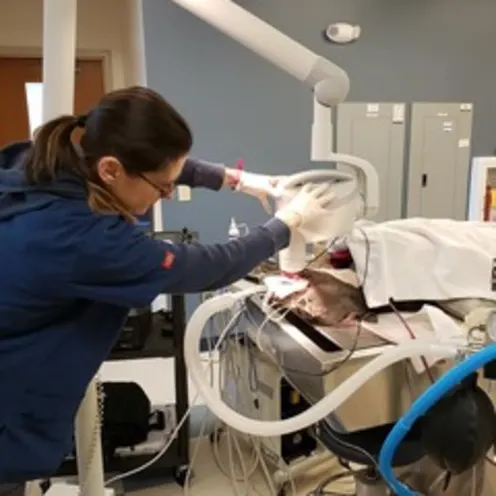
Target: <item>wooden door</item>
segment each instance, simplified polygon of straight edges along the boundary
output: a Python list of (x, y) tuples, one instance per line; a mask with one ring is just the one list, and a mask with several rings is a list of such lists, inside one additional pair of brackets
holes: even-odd
[[(29, 139), (29, 123), (26, 97), (25, 82), (42, 82), (42, 58), (10, 58), (0, 57), (0, 147), (12, 142)], [(77, 115), (87, 112), (104, 95), (104, 87), (103, 64), (101, 60), (77, 60), (76, 65), (75, 92), (74, 110)]]

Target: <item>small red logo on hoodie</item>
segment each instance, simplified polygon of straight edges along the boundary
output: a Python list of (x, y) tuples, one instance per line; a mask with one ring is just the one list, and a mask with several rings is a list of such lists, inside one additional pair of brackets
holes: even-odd
[(162, 267), (166, 269), (170, 269), (174, 263), (175, 257), (174, 253), (170, 252), (166, 252), (162, 263)]

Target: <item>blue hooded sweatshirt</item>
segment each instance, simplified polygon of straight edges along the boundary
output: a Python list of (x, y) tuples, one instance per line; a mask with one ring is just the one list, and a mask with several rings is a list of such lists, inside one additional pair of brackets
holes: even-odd
[[(0, 483), (15, 483), (53, 475), (71, 449), (75, 414), (89, 382), (112, 349), (130, 308), (148, 306), (159, 293), (188, 293), (223, 287), (246, 275), (250, 270), (288, 244), (290, 233), (285, 224), (276, 219), (254, 229), (245, 237), (222, 244), (206, 245), (179, 245), (151, 239), (138, 228), (116, 215), (98, 215), (88, 208), (84, 186), (75, 176), (63, 175), (54, 183), (42, 188), (28, 185), (25, 180), (23, 159), (31, 144), (26, 142), (12, 145), (0, 151)], [(220, 169), (208, 163), (188, 161), (179, 182), (218, 190), (222, 181)]]

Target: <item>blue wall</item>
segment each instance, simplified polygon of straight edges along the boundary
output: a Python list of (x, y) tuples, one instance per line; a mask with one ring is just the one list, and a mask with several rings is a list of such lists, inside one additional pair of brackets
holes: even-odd
[[(496, 1), (490, 0), (241, 0), (241, 5), (347, 70), (351, 78), (350, 101), (469, 101), (475, 103), (475, 124), (473, 136), (474, 154), (491, 154), (496, 146), (496, 133), (492, 122), (496, 119), (496, 67), (494, 53), (496, 45)], [(311, 93), (298, 82), (168, 0), (147, 0), (143, 2), (149, 86), (158, 90), (186, 116), (195, 134), (194, 153), (206, 159), (230, 162), (243, 156), (250, 170), (278, 174), (296, 171), (308, 167), (312, 103)], [(192, 203), (168, 203), (165, 208), (165, 222), (167, 229), (187, 227), (199, 231), (202, 240), (208, 242), (225, 240), (230, 216), (253, 225), (266, 219), (265, 211), (253, 200), (228, 192), (216, 193), (194, 190)], [(324, 41), (322, 31), (328, 24), (337, 21), (357, 22), (362, 26), (362, 38), (356, 43), (346, 46), (335, 46)]]
[[(146, 0), (144, 4), (147, 64), (149, 85), (158, 90), (182, 112), (191, 124), (195, 135), (194, 154), (210, 160), (232, 163), (239, 157), (244, 157), (248, 170), (272, 173), (291, 173), (308, 166), (312, 104), (312, 94), (297, 82), (167, 0)], [(234, 215), (239, 222), (247, 222), (252, 225), (263, 221), (267, 216), (257, 201), (228, 191), (217, 193), (195, 190), (190, 203), (171, 202), (165, 206), (164, 221), (168, 229), (187, 227), (199, 231), (202, 240), (208, 242), (226, 240), (230, 216)]]

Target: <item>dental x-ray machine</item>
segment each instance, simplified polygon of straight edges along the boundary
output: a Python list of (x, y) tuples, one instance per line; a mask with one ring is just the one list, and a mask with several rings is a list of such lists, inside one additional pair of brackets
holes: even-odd
[[(289, 200), (299, 186), (307, 182), (325, 180), (333, 184), (337, 198), (321, 222), (317, 221), (302, 232), (293, 233), (290, 246), (280, 253), (279, 262), (283, 272), (299, 272), (305, 264), (305, 244), (328, 240), (344, 235), (358, 216), (372, 217), (377, 213), (379, 204), (379, 179), (376, 171), (370, 163), (359, 157), (334, 153), (332, 149), (331, 109), (344, 101), (348, 94), (350, 82), (347, 73), (335, 64), (313, 52), (230, 0), (172, 0), (177, 4), (310, 87), (314, 95), (312, 136), (311, 141), (311, 161), (335, 162), (338, 168), (303, 172), (290, 177), (284, 187), (285, 199)], [(364, 187), (364, 191), (359, 191), (359, 185)]]

